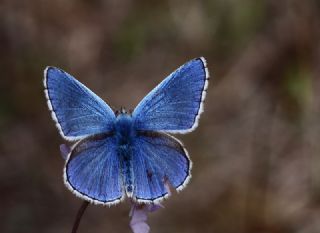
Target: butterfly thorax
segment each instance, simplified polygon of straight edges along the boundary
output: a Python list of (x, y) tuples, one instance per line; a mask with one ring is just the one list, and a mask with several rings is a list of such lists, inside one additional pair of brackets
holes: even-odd
[(133, 188), (133, 181), (132, 176), (133, 178), (132, 167), (132, 153), (131, 148), (132, 140), (135, 136), (135, 132), (133, 128), (133, 123), (131, 115), (124, 113), (120, 113), (117, 117), (115, 125), (115, 133), (117, 141), (118, 147), (118, 155), (121, 162), (121, 171), (123, 179), (125, 190), (128, 196), (132, 196)]
[(134, 136), (133, 123), (131, 115), (124, 113), (122, 115), (122, 113), (117, 116), (117, 117), (115, 125), (115, 134), (119, 145), (125, 145), (130, 144), (131, 140)]

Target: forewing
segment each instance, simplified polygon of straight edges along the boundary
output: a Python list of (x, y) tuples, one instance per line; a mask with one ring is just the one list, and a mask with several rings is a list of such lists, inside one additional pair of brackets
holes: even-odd
[(134, 141), (133, 148), (133, 158), (132, 163), (134, 178), (134, 186), (133, 197), (139, 202), (147, 203), (160, 201), (167, 196), (168, 192), (165, 186), (165, 182), (169, 182), (171, 186), (178, 190), (183, 189), (188, 182), (191, 176), (191, 162), (186, 151), (181, 143), (173, 137), (162, 133), (150, 132), (140, 132)]
[(206, 67), (206, 62), (204, 58), (197, 58), (186, 63), (171, 74), (146, 96), (138, 105), (133, 112), (133, 116), (135, 120), (135, 127), (137, 130), (156, 131), (160, 131), (172, 133), (186, 133), (191, 131), (197, 127), (199, 117), (202, 111), (209, 77), (208, 71)]
[(77, 80), (67, 73), (57, 68), (51, 67), (47, 67), (44, 73), (44, 80), (45, 92), (49, 108), (52, 113), (52, 117), (56, 123), (57, 126), (62, 137), (70, 141), (84, 138), (89, 135), (112, 131), (115, 119), (115, 115), (110, 107), (105, 102)]
[(122, 183), (122, 179), (120, 173), (120, 162), (117, 153), (116, 144), (116, 140), (113, 136), (105, 134), (100, 134), (82, 140), (75, 145), (68, 157), (64, 171), (64, 180), (67, 187), (74, 193), (81, 198), (94, 203), (111, 205), (119, 202), (123, 198)]

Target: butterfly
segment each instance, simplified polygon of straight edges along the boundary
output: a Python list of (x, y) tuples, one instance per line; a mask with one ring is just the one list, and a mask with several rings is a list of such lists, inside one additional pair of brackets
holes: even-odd
[(47, 67), (44, 72), (44, 81), (45, 93), (49, 109), (61, 136), (66, 140), (73, 143), (71, 150), (67, 157), (63, 173), (64, 183), (77, 196), (92, 203), (107, 205), (115, 204), (128, 197), (139, 203), (154, 203), (159, 202), (168, 196), (168, 190), (165, 186), (165, 181), (178, 191), (182, 190), (187, 184), (191, 177), (191, 170), (192, 164), (187, 151), (179, 140), (169, 134), (184, 134), (192, 131), (197, 127), (200, 115), (203, 111), (203, 106), (209, 79), (209, 75), (205, 59), (201, 57), (189, 61), (172, 73), (159, 84), (148, 94), (142, 100), (130, 114), (123, 108), (115, 112), (99, 97), (84, 85), (63, 70), (53, 67)]

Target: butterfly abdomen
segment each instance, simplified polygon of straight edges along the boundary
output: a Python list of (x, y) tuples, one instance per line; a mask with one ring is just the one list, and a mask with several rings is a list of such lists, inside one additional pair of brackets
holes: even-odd
[(115, 126), (115, 133), (117, 141), (118, 151), (118, 155), (120, 160), (121, 168), (121, 172), (125, 189), (127, 196), (131, 197), (133, 190), (133, 180), (132, 157), (132, 152), (131, 147), (132, 141), (135, 135), (135, 131), (133, 129), (133, 124), (132, 117), (127, 114), (119, 114), (117, 118)]

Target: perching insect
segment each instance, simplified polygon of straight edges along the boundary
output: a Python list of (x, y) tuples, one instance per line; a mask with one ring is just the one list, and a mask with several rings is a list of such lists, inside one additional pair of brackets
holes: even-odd
[(146, 203), (159, 202), (169, 194), (163, 182), (167, 182), (178, 191), (183, 189), (190, 179), (192, 165), (187, 152), (182, 143), (168, 133), (180, 133), (184, 134), (194, 130), (197, 126), (200, 115), (203, 110), (203, 103), (205, 98), (209, 75), (204, 58), (197, 58), (186, 63), (171, 74), (148, 94), (130, 114), (123, 107), (116, 115), (105, 102), (90, 90), (66, 72), (54, 67), (46, 67), (44, 74), (44, 84), (47, 103), (60, 134), (65, 140), (75, 142), (67, 158), (63, 175), (66, 186), (79, 197), (96, 204), (116, 204), (127, 196), (140, 203)]

